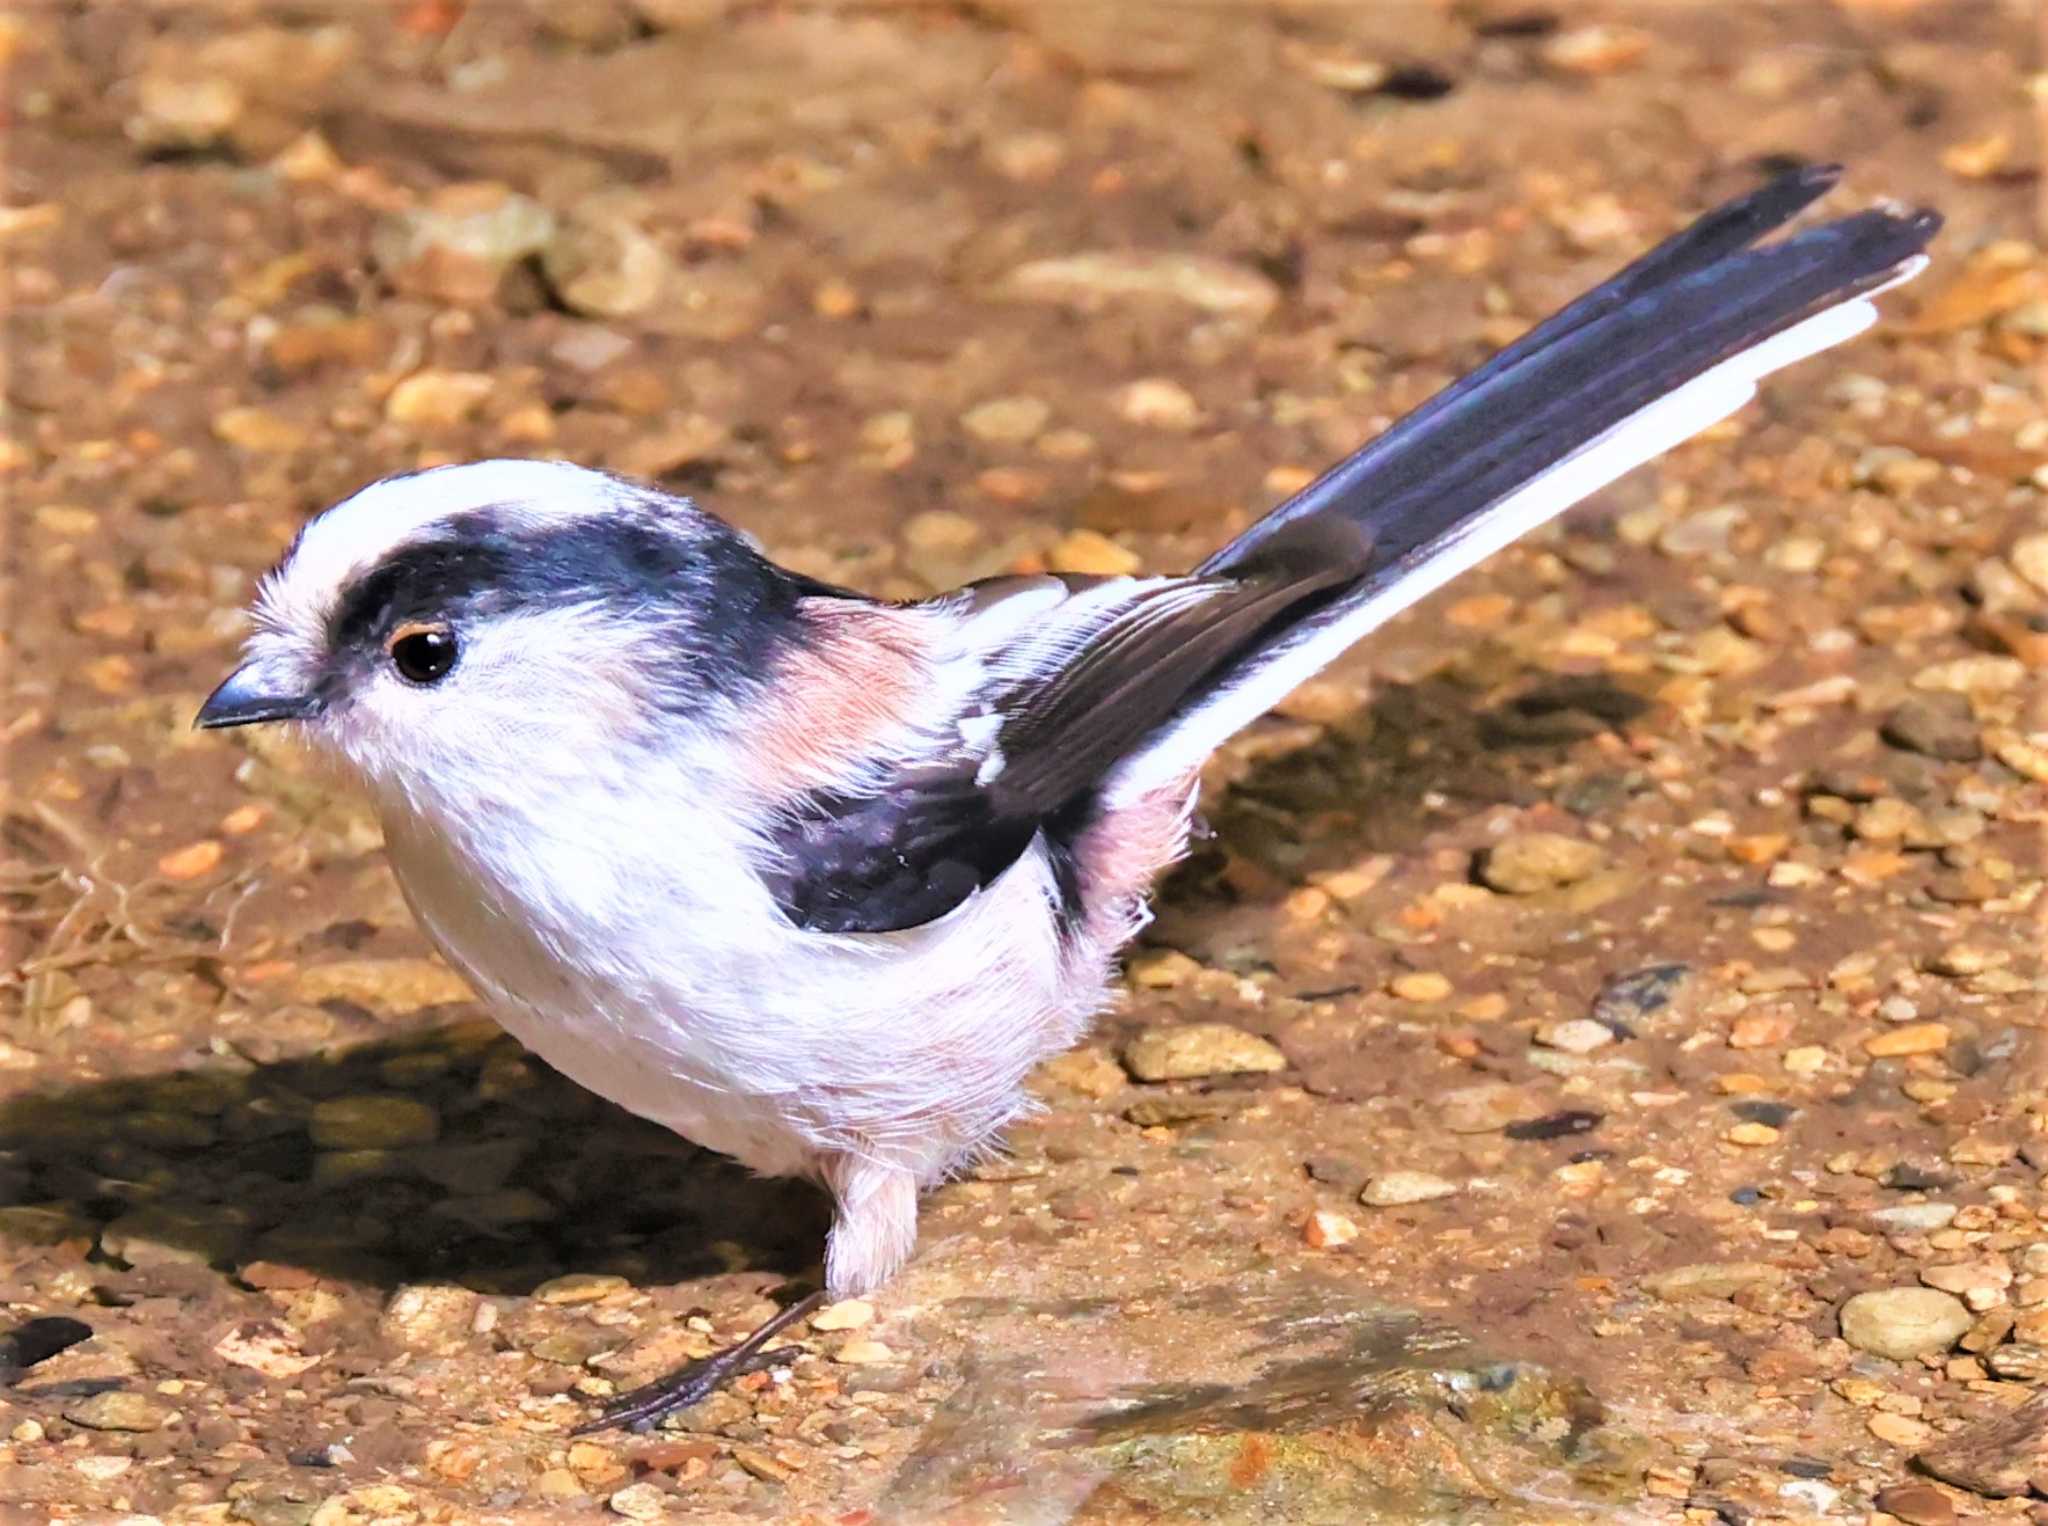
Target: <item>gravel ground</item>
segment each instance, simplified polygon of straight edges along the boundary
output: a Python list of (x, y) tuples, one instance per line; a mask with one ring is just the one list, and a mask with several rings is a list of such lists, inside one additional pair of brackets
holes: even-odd
[[(614, 0), (36, 7), (0, 21), (7, 64), (5, 807), (0, 1044), (0, 1519), (346, 1526), (421, 1521), (2048, 1521), (2048, 1024), (2040, 941), (2048, 780), (2048, 423), (2035, 382), (2048, 331), (2027, 5), (1853, 0), (1783, 6), (825, 6)], [(559, 454), (695, 492), (805, 572), (905, 597), (999, 570), (1178, 568), (1641, 246), (1774, 166), (1846, 158), (1845, 206), (1887, 193), (1949, 214), (1936, 265), (1875, 335), (1775, 382), (1759, 404), (1401, 619), (1220, 757), (1204, 805), (1216, 835), (1177, 873), (1096, 1042), (1047, 1066), (1011, 1154), (932, 1195), (917, 1262), (881, 1295), (800, 1326), (784, 1357), (651, 1437), (567, 1437), (596, 1401), (750, 1327), (815, 1260), (825, 1216), (808, 1188), (760, 1182), (574, 1090), (498, 1034), (412, 931), (366, 814), (270, 737), (187, 729), (234, 649), (251, 584), (309, 513), (382, 473), (486, 454)]]

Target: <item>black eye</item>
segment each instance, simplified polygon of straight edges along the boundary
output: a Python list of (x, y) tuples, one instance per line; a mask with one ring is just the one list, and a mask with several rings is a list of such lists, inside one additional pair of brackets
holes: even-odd
[(444, 677), (455, 665), (459, 650), (455, 634), (444, 626), (415, 626), (402, 631), (390, 642), (389, 649), (393, 664), (402, 677), (414, 684), (431, 685)]

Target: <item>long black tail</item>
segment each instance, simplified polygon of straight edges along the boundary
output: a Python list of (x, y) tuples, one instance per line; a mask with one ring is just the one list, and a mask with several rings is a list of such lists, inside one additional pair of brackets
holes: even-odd
[(1303, 583), (1304, 598), (1192, 685), (1176, 714), (1130, 753), (1109, 788), (1117, 795), (1175, 777), (1372, 629), (1490, 552), (1742, 406), (1763, 375), (1858, 334), (1876, 320), (1869, 296), (1916, 273), (1941, 220), (1934, 212), (1871, 209), (1758, 248), (1753, 245), (1829, 190), (1841, 173), (1833, 166), (1798, 171), (1711, 212), (1440, 393), (1247, 530), (1198, 569), (1202, 574), (1267, 582), (1328, 562), (1333, 544), (1354, 546), (1353, 573), (1332, 589), (1327, 576)]
[(1814, 313), (1892, 282), (1941, 226), (1938, 214), (1868, 211), (1802, 233), (1764, 249), (1749, 247), (1827, 192), (1842, 173), (1833, 165), (1801, 169), (1710, 212), (1441, 392), (1254, 525), (1203, 565), (1201, 572), (1242, 573), (1265, 563), (1306, 520), (1333, 513), (1365, 528), (1375, 548), (1419, 548), (1677, 388)]

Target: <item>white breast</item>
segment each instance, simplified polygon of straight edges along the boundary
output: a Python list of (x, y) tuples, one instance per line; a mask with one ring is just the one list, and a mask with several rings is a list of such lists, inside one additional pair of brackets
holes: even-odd
[(994, 884), (933, 925), (890, 934), (826, 935), (799, 930), (782, 918), (750, 866), (747, 844), (720, 826), (735, 819), (699, 781), (651, 778), (642, 766), (629, 779), (591, 778), (566, 799), (558, 783), (534, 798), (467, 802), (459, 820), (419, 811), (397, 798), (381, 801), (391, 862), (425, 932), (517, 1038), (578, 1084), (767, 1174), (809, 1174), (822, 1154), (844, 1152), (891, 1161), (928, 1182), (998, 1129), (1021, 1106), (1023, 1077), (1038, 1059), (1071, 1043), (1102, 1000), (1109, 948), (1062, 946), (1052, 911), (1050, 866), (1036, 848)]

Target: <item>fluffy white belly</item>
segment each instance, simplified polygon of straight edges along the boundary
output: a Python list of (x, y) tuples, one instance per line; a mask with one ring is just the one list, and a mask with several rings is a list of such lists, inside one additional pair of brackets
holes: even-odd
[[(498, 1021), (557, 1070), (593, 1092), (768, 1175), (815, 1174), (823, 1157), (842, 1153), (892, 1162), (928, 1182), (1003, 1125), (1019, 1107), (1023, 1077), (1038, 1059), (1072, 1042), (1099, 1002), (1102, 954), (1060, 947), (1043, 905), (1048, 875), (1035, 853), (945, 920), (903, 933), (841, 936), (803, 932), (780, 918), (743, 862), (692, 865), (680, 881), (572, 853), (572, 844), (551, 844), (544, 876), (516, 863), (479, 863), (418, 817), (386, 815), (387, 847), (402, 887), (429, 939), (475, 987)], [(489, 838), (533, 849), (531, 836)]]
[(653, 982), (626, 978), (635, 961), (623, 958), (613, 940), (633, 938), (632, 930), (591, 929), (579, 949), (547, 936), (531, 914), (450, 850), (438, 833), (402, 819), (386, 822), (393, 869), (421, 927), (438, 951), (474, 988), (494, 1019), (529, 1049), (577, 1085), (767, 1174), (802, 1174), (814, 1153), (787, 1122), (777, 1097), (763, 1094), (721, 1065), (718, 1045), (701, 1041), (704, 1025)]
[[(706, 1148), (734, 1157), (764, 1175), (803, 1175), (813, 1170), (817, 1153), (776, 1098), (734, 1090), (728, 1078), (707, 1074), (685, 1047), (621, 1037), (617, 1030), (567, 1013), (542, 1013), (506, 993), (490, 991), (484, 1000), (495, 1019), (550, 1066), (579, 1085)], [(442, 950), (482, 992), (489, 987), (448, 949)]]

